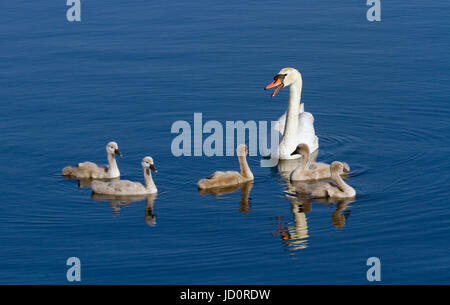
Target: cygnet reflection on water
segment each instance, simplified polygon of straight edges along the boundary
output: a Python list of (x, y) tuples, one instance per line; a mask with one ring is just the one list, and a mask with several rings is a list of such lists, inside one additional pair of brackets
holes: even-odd
[[(347, 222), (348, 217), (350, 216), (351, 212), (348, 208), (348, 205), (355, 201), (353, 198), (344, 198), (340, 199), (328, 198), (317, 198), (312, 201), (315, 203), (326, 205), (336, 205), (336, 209), (332, 212), (331, 222), (333, 226), (338, 227), (344, 227)], [(311, 199), (304, 199), (299, 198), (299, 200), (312, 202)]]
[(111, 209), (115, 212), (120, 211), (121, 206), (130, 204), (134, 202), (137, 202), (145, 200), (146, 204), (145, 209), (145, 223), (150, 226), (156, 226), (156, 220), (157, 214), (153, 213), (154, 202), (158, 194), (139, 195), (135, 195), (121, 196), (101, 194), (92, 193), (91, 198), (96, 201), (109, 202)]
[(221, 195), (233, 193), (241, 189), (240, 210), (242, 212), (250, 212), (250, 202), (251, 198), (249, 196), (251, 190), (253, 186), (253, 182), (249, 181), (241, 184), (218, 188), (208, 189), (198, 189), (198, 192), (203, 195), (208, 195), (221, 196)]
[(314, 200), (286, 194), (286, 199), (291, 203), (291, 210), (293, 217), (293, 224), (281, 216), (277, 217), (276, 231), (273, 235), (278, 237), (287, 248), (290, 251), (303, 249), (307, 248), (307, 242), (309, 237), (308, 230), (308, 223), (306, 213), (312, 212), (312, 203), (329, 205), (336, 204), (336, 209), (332, 212), (331, 219), (331, 224), (336, 227), (344, 227), (350, 214), (350, 210), (346, 210), (350, 203), (355, 201), (352, 199), (336, 199), (328, 198), (314, 199)]

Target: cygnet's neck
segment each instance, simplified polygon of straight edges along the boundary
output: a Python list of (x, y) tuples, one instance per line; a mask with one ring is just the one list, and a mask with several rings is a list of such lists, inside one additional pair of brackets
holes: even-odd
[(146, 190), (150, 193), (155, 193), (157, 192), (157, 188), (152, 178), (152, 176), (149, 168), (147, 168), (143, 167), (144, 173), (145, 182), (145, 186)]
[(109, 151), (107, 155), (108, 161), (108, 171), (110, 176), (115, 177), (120, 176), (120, 172), (118, 168), (114, 153), (109, 153)]
[(246, 156), (238, 156), (238, 158), (240, 166), (240, 171), (242, 176), (247, 179), (252, 180), (254, 179), (254, 177), (248, 165), (246, 158)]
[(289, 102), (286, 117), (286, 121), (283, 139), (297, 136), (298, 120), (299, 114), (303, 111), (303, 107), (301, 106), (301, 102), (302, 82), (300, 78), (290, 86), (290, 91)]
[(331, 177), (332, 179), (337, 185), (340, 190), (345, 193), (353, 192), (353, 188), (352, 188), (347, 184), (345, 183), (340, 174), (338, 171), (331, 171)]
[(300, 167), (303, 169), (301, 170), (305, 170), (307, 165), (309, 162), (309, 153), (305, 151), (301, 151), (302, 161), (301, 159)]
[(293, 175), (304, 172), (306, 168), (309, 161), (309, 154), (304, 151), (301, 151), (300, 153), (302, 157), (301, 160), (301, 161), (295, 169), (293, 173)]

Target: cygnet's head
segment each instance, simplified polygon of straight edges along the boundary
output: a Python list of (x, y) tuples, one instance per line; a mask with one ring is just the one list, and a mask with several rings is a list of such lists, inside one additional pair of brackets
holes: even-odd
[(342, 163), (338, 161), (333, 161), (331, 165), (330, 170), (332, 174), (335, 173), (339, 175), (341, 175), (344, 171), (344, 167), (343, 163)]
[(344, 173), (349, 173), (350, 171), (350, 165), (349, 167), (348, 163), (344, 162), (342, 162), (343, 166), (343, 169)]
[(274, 97), (283, 87), (285, 87), (289, 86), (298, 81), (302, 82), (302, 78), (300, 72), (294, 68), (282, 68), (279, 73), (274, 76), (274, 81), (268, 85), (264, 88), (265, 90), (270, 89), (276, 87), (276, 88), (270, 97)]
[(302, 143), (301, 145), (300, 143), (291, 155), (299, 154), (303, 156), (307, 156), (311, 153), (310, 152), (309, 148), (307, 144)]
[(148, 156), (143, 158), (142, 163), (141, 163), (143, 168), (146, 169), (146, 170), (149, 175), (149, 171), (150, 169), (156, 173), (157, 171), (154, 165), (154, 162), (152, 158)]
[(108, 154), (114, 155), (116, 154), (120, 156), (123, 156), (121, 152), (120, 152), (118, 148), (118, 144), (116, 142), (112, 141), (113, 142), (109, 142), (106, 147), (106, 150)]
[(247, 156), (248, 154), (248, 150), (246, 145), (244, 144), (242, 144), (238, 146), (236, 150), (237, 156)]

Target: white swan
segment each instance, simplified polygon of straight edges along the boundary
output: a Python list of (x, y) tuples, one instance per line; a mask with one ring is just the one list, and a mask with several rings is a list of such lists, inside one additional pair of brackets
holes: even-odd
[(157, 173), (157, 170), (155, 169), (153, 159), (150, 157), (145, 157), (142, 161), (142, 165), (144, 172), (145, 186), (138, 182), (134, 182), (127, 180), (119, 180), (107, 182), (101, 181), (96, 180), (92, 182), (91, 187), (93, 192), (98, 194), (119, 195), (141, 195), (152, 194), (157, 193), (157, 189), (150, 172), (150, 169)]
[(331, 165), (330, 169), (331, 173), (331, 178), (334, 182), (327, 182), (323, 181), (312, 184), (300, 183), (296, 185), (296, 191), (301, 194), (307, 195), (313, 198), (351, 198), (355, 197), (356, 193), (352, 187), (345, 183), (341, 176), (344, 169), (344, 165), (338, 161), (334, 161)]
[(225, 187), (235, 185), (250, 181), (253, 181), (254, 177), (247, 163), (246, 158), (248, 151), (246, 144), (240, 144), (236, 150), (240, 166), (240, 173), (235, 171), (228, 171), (224, 172), (220, 171), (216, 171), (214, 174), (207, 178), (199, 180), (197, 184), (199, 190), (212, 188)]
[(86, 162), (80, 163), (75, 167), (65, 167), (62, 171), (62, 175), (67, 176), (78, 178), (107, 179), (116, 178), (120, 177), (120, 171), (119, 171), (115, 157), (115, 154), (122, 156), (118, 148), (118, 144), (115, 142), (109, 142), (106, 147), (108, 162), (108, 166), (99, 166), (92, 162)]
[[(296, 168), (290, 175), (290, 180), (294, 181), (317, 180), (331, 178), (330, 165), (325, 163), (319, 162), (310, 161), (310, 154), (308, 146), (305, 144), (299, 144), (293, 154), (299, 154), (303, 157), (301, 161)], [(343, 164), (344, 168), (343, 174), (350, 173), (350, 168), (348, 164), (344, 162), (340, 162)]]
[[(273, 82), (265, 87), (265, 90), (276, 87), (271, 96), (274, 97), (283, 87), (290, 86), (289, 104), (286, 113), (281, 116), (273, 128), (279, 132), (281, 140), (277, 150), (278, 154), (276, 157), (283, 160), (288, 159), (295, 159), (300, 158), (300, 155), (291, 155), (296, 148), (298, 144), (303, 143), (307, 144), (311, 152), (317, 151), (318, 147), (318, 139), (315, 134), (314, 123), (314, 118), (312, 114), (308, 112), (304, 112), (304, 105), (301, 101), (302, 83), (302, 77), (299, 71), (293, 68), (283, 68), (274, 78)], [(276, 145), (277, 143), (271, 143)]]

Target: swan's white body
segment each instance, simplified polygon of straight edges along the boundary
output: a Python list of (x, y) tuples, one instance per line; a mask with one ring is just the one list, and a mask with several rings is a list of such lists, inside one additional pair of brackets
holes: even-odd
[(280, 71), (278, 75), (285, 75), (283, 82), (283, 86), (290, 86), (290, 92), (288, 108), (286, 112), (282, 115), (272, 128), (279, 132), (281, 142), (272, 144), (278, 144), (277, 154), (276, 158), (284, 160), (301, 158), (299, 154), (291, 155), (299, 143), (305, 143), (309, 148), (311, 153), (318, 149), (318, 138), (315, 134), (314, 123), (314, 118), (312, 114), (308, 112), (304, 112), (304, 104), (301, 103), (302, 81), (301, 75), (296, 69), (290, 68), (285, 68)]

